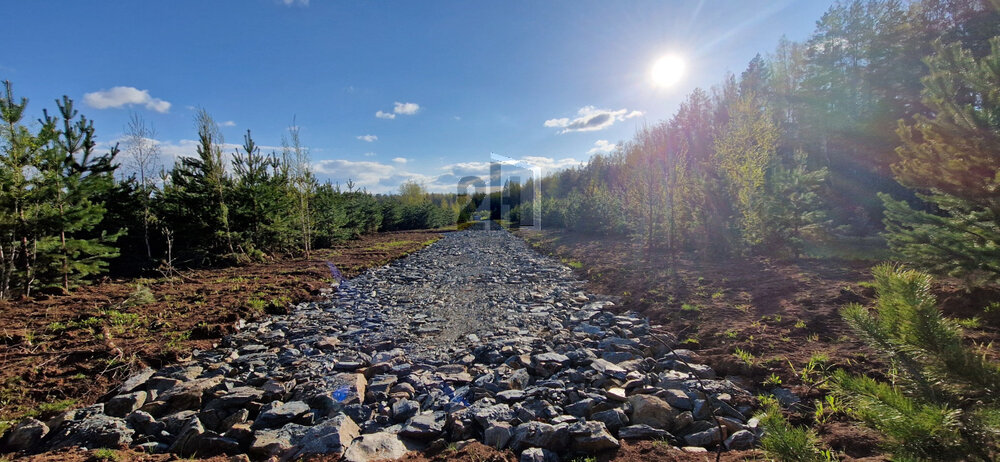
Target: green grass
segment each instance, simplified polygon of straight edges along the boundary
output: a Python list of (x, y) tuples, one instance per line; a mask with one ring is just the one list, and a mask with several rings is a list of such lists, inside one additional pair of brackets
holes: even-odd
[(111, 449), (104, 448), (102, 449), (98, 449), (94, 451), (93, 456), (94, 460), (109, 462), (117, 462), (121, 460), (121, 458), (117, 452)]
[(699, 312), (702, 310), (701, 309), (698, 305), (694, 305), (685, 303), (681, 305), (681, 310), (685, 312)]

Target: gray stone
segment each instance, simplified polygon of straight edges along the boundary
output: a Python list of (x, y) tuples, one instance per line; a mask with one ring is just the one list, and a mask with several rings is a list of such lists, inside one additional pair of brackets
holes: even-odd
[(547, 353), (536, 354), (531, 357), (531, 365), (537, 374), (546, 377), (550, 376), (561, 369), (565, 367), (569, 364), (570, 360), (567, 356), (553, 352), (545, 352)]
[(629, 424), (629, 420), (625, 412), (620, 409), (616, 408), (594, 413), (590, 416), (592, 420), (604, 423), (605, 425), (610, 431), (615, 432), (621, 428)]
[(344, 453), (353, 440), (360, 435), (360, 429), (348, 416), (341, 414), (308, 429), (302, 439), (303, 443), (301, 449), (297, 452), (296, 457), (300, 457), (308, 455), (327, 455), (331, 457), (338, 457)]
[(659, 394), (665, 401), (673, 407), (683, 410), (693, 410), (693, 403), (687, 393), (680, 389), (668, 389)]
[(619, 442), (608, 431), (604, 423), (597, 421), (592, 421), (588, 422), (581, 422), (570, 425), (568, 429), (569, 433), (572, 438), (572, 446), (575, 450), (587, 453), (593, 453), (616, 448), (620, 446)]
[(152, 368), (147, 367), (136, 373), (124, 381), (118, 390), (119, 394), (131, 393), (147, 383), (148, 380), (152, 377), (155, 372)]
[(26, 418), (8, 432), (2, 442), (1, 448), (6, 452), (14, 452), (26, 450), (35, 447), (49, 432), (49, 427), (40, 421), (33, 418)]
[(643, 424), (651, 426), (655, 428), (670, 430), (674, 429), (674, 421), (679, 412), (662, 399), (649, 395), (634, 395), (628, 398), (632, 409), (630, 420), (633, 424)]
[(511, 390), (507, 390), (497, 393), (497, 398), (501, 401), (509, 403), (523, 400), (525, 396), (525, 392), (522, 390), (513, 389)]
[(310, 411), (310, 407), (302, 401), (294, 401), (287, 403), (277, 402), (267, 410), (262, 412), (254, 421), (252, 428), (256, 429), (267, 428), (278, 428), (292, 421)]
[(756, 438), (753, 433), (747, 430), (740, 430), (735, 432), (729, 436), (724, 443), (727, 449), (734, 450), (744, 450), (753, 448)]
[(509, 389), (518, 390), (523, 390), (529, 385), (531, 377), (526, 369), (521, 368), (514, 371), (510, 377), (506, 379), (504, 383)]
[(201, 436), (205, 433), (205, 429), (198, 418), (192, 418), (189, 422), (181, 431), (168, 449), (169, 452), (179, 454), (183, 456), (190, 456), (196, 453), (203, 455), (200, 450)]
[(420, 404), (416, 401), (405, 399), (401, 399), (392, 404), (391, 409), (391, 416), (394, 422), (404, 422), (415, 415), (420, 411)]
[(51, 435), (48, 445), (49, 449), (58, 449), (75, 446), (83, 446), (93, 448), (116, 448), (123, 445), (131, 445), (134, 430), (128, 428), (123, 419), (97, 414), (82, 420), (70, 421), (65, 423), (55, 434)]
[(593, 360), (590, 365), (591, 368), (601, 374), (613, 377), (620, 380), (624, 380), (627, 374), (626, 370), (613, 363), (601, 358)]
[(484, 444), (497, 449), (505, 449), (513, 435), (512, 427), (506, 423), (499, 423), (486, 429), (484, 433)]
[(261, 460), (275, 457), (282, 460), (290, 458), (296, 449), (296, 445), (308, 428), (297, 424), (289, 424), (279, 429), (269, 430), (263, 430), (255, 432), (253, 441), (250, 446), (248, 453), (251, 457)]
[(209, 408), (233, 408), (242, 407), (253, 401), (260, 401), (264, 395), (264, 391), (260, 389), (253, 387), (244, 386), (235, 388), (231, 390), (227, 393), (212, 401), (206, 406)]
[(200, 409), (202, 404), (203, 396), (206, 391), (220, 384), (224, 380), (222, 376), (210, 377), (212, 378), (199, 379), (178, 383), (162, 393), (157, 399), (168, 404), (166, 412), (196, 409)]
[(662, 440), (673, 439), (673, 435), (666, 431), (643, 424), (637, 424), (624, 427), (619, 430), (619, 437), (628, 440)]
[(511, 447), (516, 450), (520, 450), (530, 447), (537, 447), (557, 451), (563, 450), (569, 444), (569, 434), (565, 426), (555, 426), (543, 422), (534, 421), (521, 424), (515, 427)]
[(713, 426), (713, 427), (700, 432), (687, 435), (684, 437), (684, 441), (690, 446), (696, 446), (705, 447), (714, 445), (721, 442), (721, 432), (717, 426)]
[(532, 447), (534, 448), (528, 448), (521, 452), (519, 459), (519, 462), (559, 462), (559, 458), (557, 454), (549, 450), (542, 448)]
[(488, 428), (498, 423), (508, 423), (516, 417), (516, 413), (506, 404), (499, 404), (480, 408), (473, 408), (472, 415), (476, 422), (483, 428)]
[(431, 440), (437, 438), (443, 433), (445, 424), (444, 415), (437, 413), (432, 414), (425, 414), (414, 416), (408, 420), (399, 433), (400, 436), (420, 440)]
[(147, 396), (147, 391), (139, 391), (120, 395), (111, 398), (105, 405), (104, 411), (108, 415), (114, 417), (119, 417), (123, 418), (132, 412), (140, 408), (145, 403)]
[(346, 462), (366, 462), (378, 460), (393, 460), (401, 458), (409, 451), (408, 445), (395, 434), (387, 432), (379, 432), (363, 435), (359, 438), (354, 440), (344, 453), (343, 457)]

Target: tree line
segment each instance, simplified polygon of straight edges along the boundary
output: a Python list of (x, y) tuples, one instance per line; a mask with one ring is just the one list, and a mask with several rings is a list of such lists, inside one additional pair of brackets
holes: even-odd
[(0, 299), (47, 293), (65, 293), (103, 273), (133, 275), (156, 270), (171, 275), (177, 268), (263, 261), (276, 255), (311, 256), (312, 250), (375, 231), (434, 228), (454, 224), (461, 209), (454, 194), (429, 194), (419, 183), (404, 183), (397, 195), (374, 195), (348, 181), (346, 187), (318, 180), (311, 171), (308, 149), (302, 144), (298, 128), (293, 125), (282, 143), (281, 152), (264, 153), (247, 130), (242, 145), (227, 154), (221, 130), (206, 110), (196, 112), (198, 142), (193, 155), (179, 157), (171, 169), (163, 168), (155, 130), (136, 114), (130, 120), (120, 143), (100, 153), (92, 122), (75, 110), (71, 99), (64, 96), (51, 116), (46, 109), (36, 125), (25, 120), (26, 98), (15, 98), (11, 83), (5, 81), (5, 93), (0, 103)]
[[(610, 236), (631, 236), (651, 250), (700, 252), (709, 255), (801, 255), (808, 241), (884, 238), (900, 259), (936, 273), (996, 280), (1000, 274), (1000, 123), (1000, 48), (1000, 8), (987, 1), (920, 0), (908, 3), (894, 0), (857, 0), (834, 5), (823, 15), (809, 39), (800, 43), (782, 39), (773, 53), (756, 56), (740, 75), (726, 75), (721, 84), (689, 93), (672, 118), (640, 128), (632, 139), (620, 143), (612, 154), (594, 156), (586, 166), (549, 175), (541, 181), (543, 224)], [(521, 204), (515, 211), (523, 215), (530, 206)]]

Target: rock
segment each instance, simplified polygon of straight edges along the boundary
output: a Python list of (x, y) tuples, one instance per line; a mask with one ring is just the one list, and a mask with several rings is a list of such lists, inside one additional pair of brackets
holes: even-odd
[(613, 363), (602, 358), (598, 358), (591, 361), (590, 367), (601, 374), (613, 377), (620, 380), (624, 380), (627, 374), (626, 370)]
[(553, 352), (547, 352), (545, 353), (537, 354), (531, 357), (531, 366), (536, 373), (544, 377), (548, 377), (568, 365), (570, 360), (567, 356)]
[(420, 440), (431, 440), (437, 438), (443, 433), (445, 422), (443, 414), (433, 413), (435, 414), (425, 414), (414, 416), (408, 420), (399, 433), (400, 436)]
[(145, 403), (147, 396), (147, 391), (139, 391), (116, 396), (110, 399), (105, 405), (104, 412), (108, 415), (114, 417), (119, 417), (123, 418), (132, 412), (140, 408)]
[(136, 410), (128, 415), (125, 419), (126, 423), (132, 428), (141, 433), (152, 435), (157, 435), (167, 427), (161, 422), (157, 422), (150, 414), (140, 410)]
[(673, 435), (664, 430), (654, 428), (648, 425), (642, 424), (638, 424), (621, 428), (619, 431), (619, 437), (628, 440), (639, 440), (654, 439), (658, 440), (673, 439)]
[(284, 460), (290, 457), (296, 451), (296, 445), (301, 437), (308, 428), (297, 424), (288, 424), (280, 429), (257, 431), (254, 435), (254, 439), (250, 446), (248, 453), (251, 457), (260, 460), (267, 459), (274, 457)]
[(507, 390), (497, 393), (497, 398), (501, 401), (509, 403), (523, 400), (525, 396), (525, 392), (523, 390), (514, 389), (510, 390)]
[(404, 422), (415, 415), (420, 411), (420, 404), (416, 401), (405, 399), (401, 399), (392, 404), (391, 409), (391, 416), (394, 422)]
[(329, 391), (325, 392), (318, 397), (322, 402), (318, 404), (313, 404), (318, 407), (326, 409), (335, 414), (344, 406), (352, 404), (363, 404), (367, 385), (367, 381), (363, 374), (353, 373), (340, 373), (333, 376), (327, 384)]
[(234, 388), (227, 393), (212, 401), (206, 406), (209, 408), (236, 408), (243, 407), (249, 403), (255, 401), (260, 401), (264, 395), (264, 390), (253, 387), (245, 386)]
[(507, 378), (504, 382), (508, 389), (519, 390), (525, 389), (530, 383), (531, 376), (526, 369), (521, 368), (514, 371), (509, 378)]
[(486, 429), (484, 433), (484, 444), (491, 447), (501, 450), (506, 448), (513, 434), (511, 426), (506, 423), (499, 423)]
[(363, 435), (350, 444), (343, 456), (344, 460), (348, 462), (365, 462), (377, 460), (395, 460), (403, 457), (409, 450), (406, 444), (395, 434), (387, 432), (379, 432), (375, 433)]
[(519, 459), (519, 462), (559, 462), (559, 457), (551, 451), (541, 448), (528, 448), (521, 452)]
[(128, 427), (123, 419), (111, 417), (101, 414), (96, 414), (85, 419), (67, 422), (54, 434), (49, 437), (48, 449), (52, 450), (75, 446), (83, 446), (91, 448), (117, 448), (124, 445), (126, 446), (131, 444), (134, 431)]
[(696, 446), (705, 447), (714, 445), (721, 442), (721, 432), (717, 426), (713, 426), (713, 427), (700, 432), (687, 435), (684, 437), (684, 441), (690, 446)]
[(310, 455), (326, 455), (334, 458), (338, 457), (345, 452), (355, 438), (360, 435), (360, 429), (348, 416), (341, 414), (325, 421), (309, 429), (302, 439), (304, 443), (295, 457), (300, 457)]
[(483, 428), (488, 428), (499, 423), (508, 423), (516, 417), (516, 413), (506, 404), (499, 404), (480, 408), (473, 408), (472, 415), (476, 422)]
[(682, 410), (693, 410), (693, 403), (687, 393), (679, 389), (668, 389), (658, 394), (660, 396), (669, 404), (673, 407)]
[(183, 456), (190, 456), (196, 453), (203, 456), (200, 445), (202, 436), (206, 431), (198, 418), (192, 418), (189, 422), (181, 431), (177, 436), (173, 443), (169, 447), (168, 452), (179, 454)]
[(732, 450), (744, 450), (753, 448), (756, 438), (753, 433), (747, 430), (740, 430), (730, 435), (724, 443), (727, 449)]
[(623, 410), (617, 408), (594, 413), (591, 415), (591, 419), (595, 421), (602, 422), (610, 431), (615, 432), (629, 423), (628, 417)]
[(632, 395), (628, 400), (632, 408), (632, 412), (630, 416), (630, 421), (634, 424), (644, 424), (656, 428), (668, 430), (674, 429), (674, 421), (679, 412), (662, 399), (649, 395)]
[(178, 383), (162, 393), (157, 399), (164, 402), (168, 405), (166, 412), (171, 412), (185, 410), (200, 409), (203, 397), (206, 391), (220, 384), (223, 379), (222, 375), (209, 378), (192, 380), (192, 381)]
[(311, 408), (305, 403), (301, 401), (295, 401), (287, 403), (275, 402), (276, 404), (260, 414), (254, 421), (252, 429), (273, 428), (278, 428), (292, 421), (310, 411)]
[(49, 433), (49, 427), (44, 423), (33, 418), (26, 418), (8, 432), (0, 445), (4, 452), (15, 452), (22, 451), (33, 448)]
[(581, 422), (572, 425), (567, 429), (572, 439), (572, 446), (575, 450), (587, 453), (588, 454), (616, 448), (620, 446), (618, 440), (613, 437), (602, 422), (595, 421)]
[(605, 391), (605, 396), (610, 399), (614, 401), (621, 402), (627, 402), (626, 391), (624, 388), (618, 387), (612, 387)]
[(131, 393), (147, 383), (148, 380), (154, 375), (155, 371), (151, 368), (147, 367), (138, 372), (127, 379), (118, 387), (118, 394), (122, 394)]
[(558, 427), (546, 423), (535, 421), (520, 424), (515, 428), (511, 446), (514, 450), (519, 450), (530, 447), (535, 447), (558, 451), (562, 450), (569, 444), (569, 434), (565, 426)]
[(472, 382), (473, 378), (467, 371), (465, 366), (458, 364), (452, 364), (448, 365), (442, 366), (436, 370), (435, 374), (443, 380), (447, 382), (462, 384)]

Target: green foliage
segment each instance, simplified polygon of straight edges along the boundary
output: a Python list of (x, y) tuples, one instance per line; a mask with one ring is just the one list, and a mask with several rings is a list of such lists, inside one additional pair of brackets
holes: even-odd
[(119, 255), (114, 243), (122, 233), (121, 229), (112, 233), (100, 232), (98, 226), (104, 219), (105, 209), (101, 199), (113, 185), (114, 159), (118, 152), (117, 145), (104, 155), (95, 154), (96, 142), (92, 123), (73, 109), (73, 102), (66, 96), (57, 102), (59, 116), (50, 116), (45, 110), (37, 132), (33, 133), (21, 124), (27, 100), (23, 98), (18, 102), (13, 95), (11, 84), (6, 81), (6, 94), (0, 101), (0, 148), (3, 152), (0, 156), (0, 299), (19, 294), (29, 296), (36, 288), (58, 288), (65, 292), (106, 269), (108, 260)]
[(94, 450), (93, 459), (97, 461), (108, 462), (117, 462), (121, 460), (121, 457), (116, 450), (105, 448)]
[(930, 275), (890, 265), (880, 265), (873, 269), (877, 298), (874, 308), (870, 309), (857, 305), (849, 305), (842, 310), (843, 317), (867, 342), (887, 357), (898, 371), (891, 385), (866, 377), (857, 377), (838, 370), (831, 379), (835, 395), (847, 402), (855, 415), (887, 436), (892, 449), (901, 456), (922, 458), (994, 460), (1000, 449), (996, 413), (998, 408), (997, 395), (1000, 385), (1000, 366), (963, 344), (961, 329), (956, 322), (943, 317), (930, 290)]
[(764, 411), (757, 416), (764, 431), (764, 435), (761, 439), (761, 448), (771, 460), (786, 461), (816, 462), (833, 459), (831, 453), (820, 449), (818, 436), (810, 429), (791, 425), (783, 415), (777, 402), (772, 398), (761, 398)]
[(1000, 96), (997, 87), (1000, 80), (1000, 36), (989, 40), (990, 53), (979, 59), (958, 43), (947, 45), (935, 44), (936, 53), (925, 60), (931, 72), (924, 79), (923, 103), (933, 110), (933, 116), (916, 115), (911, 125), (900, 122), (898, 133), (903, 143), (897, 150), (900, 161), (892, 167), (897, 179), (904, 185), (925, 192), (917, 195), (931, 206), (931, 210), (914, 209), (904, 201), (897, 201), (884, 194), (880, 196), (886, 207), (886, 228), (890, 246), (918, 267), (937, 273), (958, 276), (982, 276), (995, 281), (1000, 279), (1000, 197), (995, 193), (1000, 186), (1000, 152), (996, 147), (1000, 141)]

